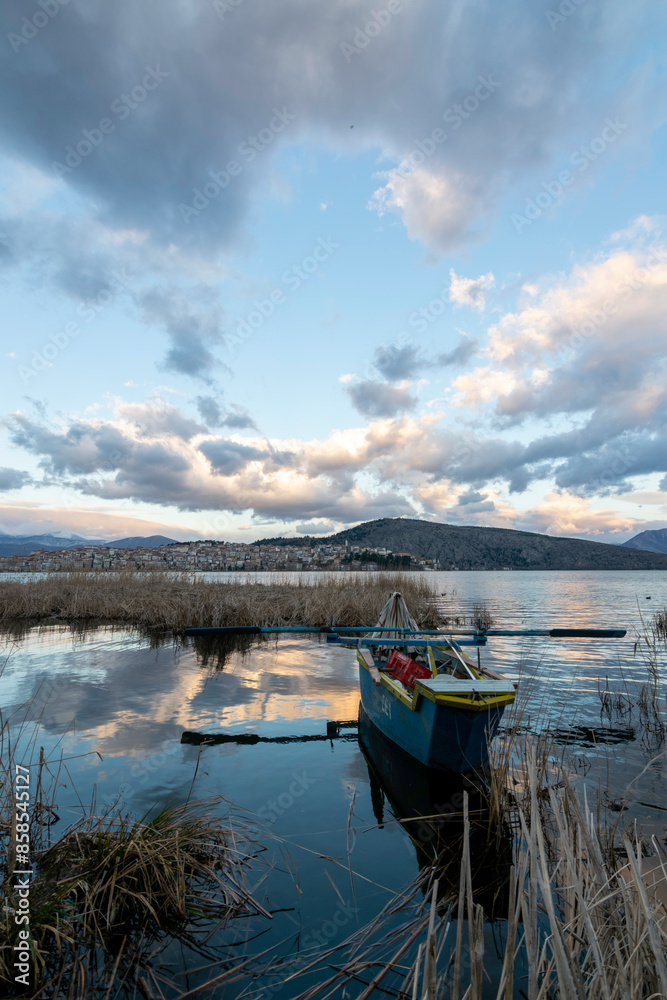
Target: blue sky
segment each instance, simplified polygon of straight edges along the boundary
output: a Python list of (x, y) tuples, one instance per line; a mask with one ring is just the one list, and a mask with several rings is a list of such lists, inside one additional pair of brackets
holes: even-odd
[(516, 528), (620, 542), (646, 528), (667, 527), (665, 141), (665, 10), (659, 5), (585, 2), (496, 4), (399, 0), (373, 6), (354, 0), (253, 0), (36, 3), (9, 0), (3, 7), (0, 190), (3, 404), (0, 414), (0, 529), (11, 533), (62, 530), (102, 538), (159, 532), (175, 537), (251, 538), (330, 531), (376, 517), (399, 516)]

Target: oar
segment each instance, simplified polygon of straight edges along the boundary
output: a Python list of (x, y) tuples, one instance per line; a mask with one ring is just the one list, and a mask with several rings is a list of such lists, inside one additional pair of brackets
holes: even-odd
[(284, 634), (295, 633), (299, 634), (310, 633), (336, 634), (341, 633), (365, 633), (374, 631), (385, 632), (393, 632), (405, 635), (442, 635), (441, 630), (421, 630), (413, 631), (401, 628), (387, 628), (383, 626), (372, 625), (368, 626), (350, 627), (316, 626), (293, 626), (271, 627), (247, 626), (209, 627), (189, 628), (185, 630), (185, 635), (218, 635), (255, 634)]
[(256, 626), (203, 627), (186, 629), (185, 634), (191, 636), (218, 636), (270, 634), (297, 634), (320, 633), (335, 634), (340, 633), (395, 632), (403, 636), (439, 636), (445, 639), (450, 636), (466, 636), (486, 637), (491, 636), (573, 638), (622, 638), (628, 633), (623, 629), (562, 629), (556, 628), (549, 630), (453, 630), (449, 631), (429, 630), (412, 631), (398, 628), (390, 628), (374, 625), (357, 627), (306, 626), (262, 627)]
[(469, 634), (482, 634), (488, 636), (529, 636), (563, 638), (623, 638), (628, 633), (623, 629), (563, 629), (556, 628), (549, 630), (523, 630), (519, 631), (505, 630), (482, 630), (478, 633), (466, 633)]

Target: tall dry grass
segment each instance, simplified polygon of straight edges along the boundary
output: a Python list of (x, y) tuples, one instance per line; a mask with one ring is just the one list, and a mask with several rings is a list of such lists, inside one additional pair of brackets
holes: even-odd
[[(245, 883), (247, 858), (239, 830), (228, 829), (199, 803), (197, 810), (171, 805), (152, 818), (133, 820), (119, 814), (85, 817), (48, 849), (39, 854), (30, 895), (30, 942), (34, 983), (48, 1000), (94, 997), (101, 985), (111, 981), (122, 996), (122, 984), (152, 983), (151, 957), (171, 938), (179, 940), (204, 959), (217, 959), (215, 951), (204, 946), (212, 925), (221, 925), (238, 915), (268, 914), (253, 898)], [(17, 929), (12, 920), (11, 883), (0, 924), (0, 975), (11, 983)]]
[[(514, 833), (513, 861), (502, 897), (505, 910), (501, 918), (482, 909), (473, 890), (476, 860), (471, 829), (479, 817), (465, 816), (457, 895), (436, 880), (440, 873), (437, 859), (406, 890), (390, 902), (376, 919), (315, 959), (303, 972), (320, 975), (318, 983), (293, 996), (298, 1000), (389, 995), (411, 1000), (515, 1000), (667, 1000), (667, 850), (663, 841), (624, 823), (622, 811), (602, 810), (603, 790), (593, 788), (590, 800), (549, 731), (531, 732), (531, 695), (523, 684), (507, 727), (493, 743), (488, 781), (488, 831), (491, 838), (508, 826)], [(660, 725), (660, 636), (656, 628), (639, 637), (636, 653), (644, 658), (647, 680), (637, 693), (642, 728), (651, 733)]]
[[(667, 868), (664, 848), (653, 838), (650, 873), (646, 861), (647, 845), (638, 838), (624, 837), (622, 851), (610, 852), (598, 831), (596, 815), (577, 796), (565, 774), (558, 784), (544, 784), (534, 747), (528, 742), (524, 764), (526, 783), (523, 797), (513, 803), (512, 819), (517, 831), (517, 851), (509, 876), (507, 914), (500, 930), (496, 921), (490, 957), (490, 936), (482, 907), (474, 901), (470, 822), (466, 800), (458, 898), (442, 897), (434, 866), (388, 904), (371, 923), (319, 956), (293, 977), (321, 972), (320, 982), (299, 993), (289, 993), (296, 1000), (320, 1000), (353, 996), (363, 1000), (383, 994), (415, 1000), (482, 1000), (482, 996), (503, 1000), (655, 1000), (667, 998)], [(499, 972), (492, 984), (487, 969), (489, 956)]]
[(73, 573), (24, 582), (0, 580), (0, 624), (20, 621), (117, 622), (179, 631), (187, 627), (243, 625), (277, 626), (282, 625), (328, 625), (333, 617), (334, 624), (351, 626), (375, 623), (379, 612), (391, 593), (398, 590), (403, 594), (414, 617), (425, 627), (436, 627), (442, 620), (434, 605), (434, 592), (429, 582), (418, 575), (324, 574), (313, 582), (277, 580), (267, 583), (245, 582), (210, 582), (186, 574), (178, 575), (161, 572), (98, 574)]
[[(222, 797), (191, 802), (198, 766), (186, 801), (165, 806), (160, 811), (136, 820), (115, 807), (99, 815), (94, 800), (86, 809), (79, 799), (82, 817), (63, 831), (56, 800), (63, 786), (73, 787), (68, 761), (57, 747), (49, 756), (39, 746), (40, 720), (34, 718), (34, 702), (19, 706), (9, 718), (0, 705), (0, 985), (0, 995), (45, 1000), (88, 1000), (113, 997), (121, 998), (175, 995), (169, 979), (155, 980), (154, 957), (174, 940), (207, 963), (220, 964), (219, 950), (207, 944), (213, 926), (221, 927), (234, 917), (270, 916), (254, 898), (248, 884), (258, 850), (255, 818), (231, 809)], [(21, 911), (21, 872), (26, 868), (25, 856), (17, 851), (17, 832), (24, 838), (27, 826), (31, 875), (29, 894), (30, 987), (26, 989), (14, 980), (20, 927), (15, 918)], [(15, 801), (16, 773), (29, 774), (29, 803)]]

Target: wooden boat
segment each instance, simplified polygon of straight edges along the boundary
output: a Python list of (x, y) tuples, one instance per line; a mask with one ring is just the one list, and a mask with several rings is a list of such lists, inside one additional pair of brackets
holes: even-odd
[(626, 630), (610, 629), (491, 630), (481, 628), (453, 633), (420, 629), (410, 614), (401, 595), (395, 592), (384, 607), (375, 626), (282, 626), (276, 627), (244, 626), (193, 628), (184, 630), (187, 636), (212, 638), (237, 635), (326, 633), (327, 642), (356, 646), (362, 706), (371, 722), (392, 742), (426, 767), (459, 774), (481, 768), (488, 758), (489, 745), (497, 730), (505, 708), (514, 702), (516, 694), (512, 681), (482, 666), (478, 656), (476, 664), (464, 651), (463, 646), (484, 646), (488, 636), (539, 636), (557, 638), (622, 638)]
[(430, 638), (425, 634), (421, 635), (400, 594), (394, 594), (384, 607), (373, 636), (359, 639), (357, 648), (361, 701), (367, 716), (383, 734), (425, 766), (459, 773), (480, 768), (487, 761), (489, 743), (495, 734), (506, 707), (514, 702), (516, 694), (514, 683), (498, 674), (490, 675), (474, 663), (452, 637)]
[(359, 746), (368, 768), (371, 802), (376, 821), (380, 827), (397, 820), (412, 843), (420, 870), (434, 870), (439, 883), (438, 897), (446, 902), (459, 896), (462, 836), (464, 832), (463, 801), (467, 794), (469, 815), (473, 821), (469, 829), (473, 900), (484, 908), (486, 920), (506, 917), (509, 873), (513, 860), (511, 830), (500, 818), (492, 815), (489, 809), (488, 787), (483, 778), (425, 767), (383, 735), (359, 706)]

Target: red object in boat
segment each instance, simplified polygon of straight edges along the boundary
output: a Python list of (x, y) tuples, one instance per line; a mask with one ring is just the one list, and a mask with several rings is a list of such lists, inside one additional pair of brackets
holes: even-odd
[(432, 676), (430, 668), (423, 665), (414, 660), (397, 650), (394, 650), (391, 655), (387, 663), (385, 670), (408, 687), (414, 688), (416, 679), (421, 678), (428, 678)]

